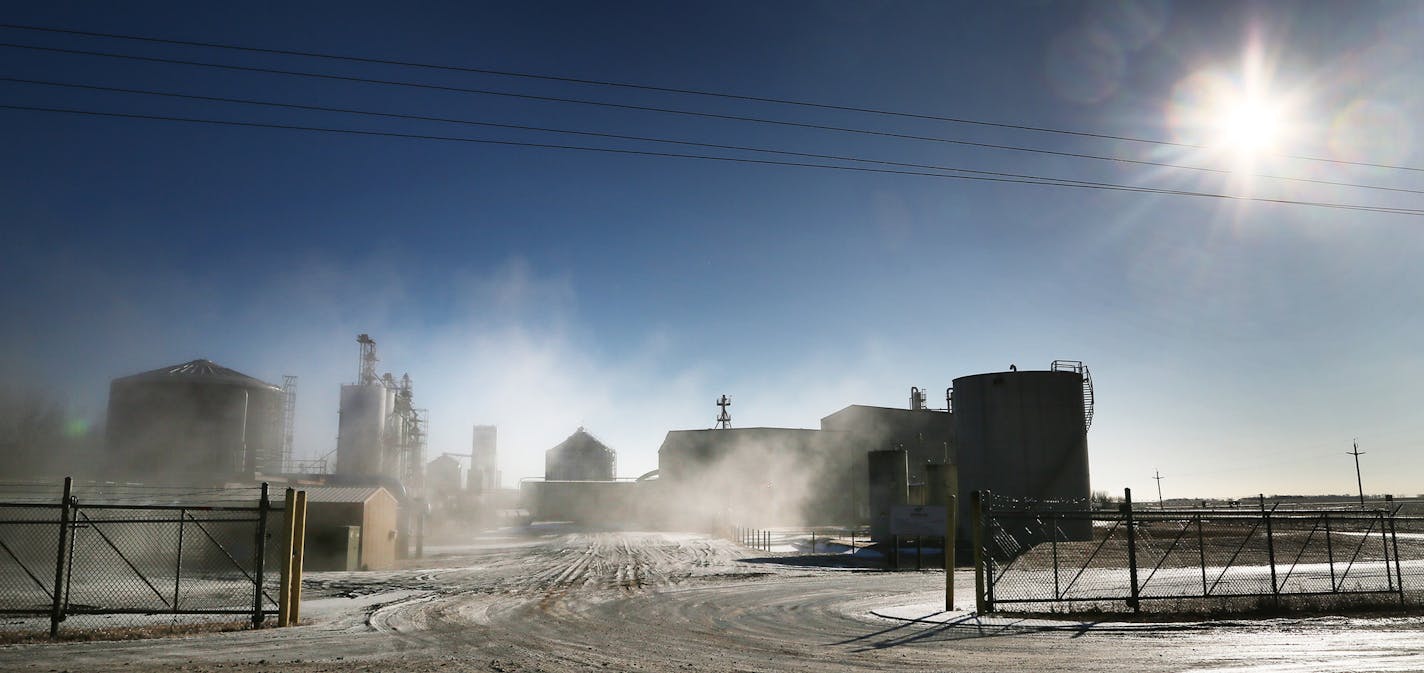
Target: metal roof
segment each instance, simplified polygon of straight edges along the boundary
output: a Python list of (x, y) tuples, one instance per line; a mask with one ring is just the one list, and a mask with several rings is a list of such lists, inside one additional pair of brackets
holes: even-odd
[(582, 453), (587, 453), (595, 451), (611, 456), (617, 453), (590, 433), (584, 427), (579, 427), (575, 432), (558, 445), (548, 450), (545, 454), (559, 454), (576, 451)]
[(254, 387), (261, 387), (279, 389), (279, 387), (218, 364), (206, 359), (197, 359), (188, 362), (169, 366), (124, 377), (114, 380), (125, 382), (160, 381), (187, 381), (220, 383)]
[[(307, 492), (307, 502), (352, 503), (364, 503), (368, 501), (379, 492), (385, 492), (389, 495), (388, 491), (381, 486), (352, 487), (304, 486), (306, 487), (294, 487)], [(276, 499), (279, 500), (283, 497), (283, 493), (279, 491)]]

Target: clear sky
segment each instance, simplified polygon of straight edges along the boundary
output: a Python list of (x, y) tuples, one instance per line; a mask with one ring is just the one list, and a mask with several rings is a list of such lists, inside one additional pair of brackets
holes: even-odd
[[(1079, 359), (1093, 368), (1099, 405), (1089, 438), (1094, 489), (1153, 491), (1158, 468), (1167, 497), (1353, 491), (1350, 440), (1359, 437), (1367, 492), (1424, 492), (1424, 340), (1424, 217), (1284, 204), (476, 144), (1, 110), (0, 353), (11, 386), (42, 386), (78, 419), (101, 422), (110, 378), (203, 356), (268, 381), (299, 375), (296, 454), (314, 458), (335, 448), (338, 385), (357, 376), (357, 332), (377, 338), (384, 372), (409, 373), (430, 419), (431, 453), (468, 451), (472, 424), (498, 424), (505, 481), (542, 474), (542, 453), (582, 425), (616, 449), (625, 477), (653, 469), (666, 430), (711, 427), (718, 394), (732, 395), (733, 425), (809, 427), (848, 403), (904, 406), (912, 384), (939, 398), (954, 376)], [(0, 47), (5, 77), (593, 131), (1253, 197), (1421, 209), (1421, 194), (1273, 179), (1273, 175), (1405, 190), (1424, 190), (1424, 5), (1410, 2), (601, 3), (291, 4), (7, 2), (3, 22), (331, 53), (733, 93), (1207, 145), (1197, 149), (638, 90), (0, 29), (0, 41), (607, 101), (1223, 169), (1221, 173), (628, 110)], [(0, 104), (732, 156), (731, 151), (0, 82)], [(1287, 154), (1414, 168), (1409, 170), (1291, 159)]]

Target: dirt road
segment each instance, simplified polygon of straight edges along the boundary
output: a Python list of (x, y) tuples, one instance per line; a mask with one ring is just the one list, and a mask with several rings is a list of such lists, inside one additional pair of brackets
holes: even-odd
[(125, 671), (143, 670), (240, 671), (566, 671), (599, 669), (633, 671), (776, 671), (945, 670), (966, 671), (1051, 670), (1080, 671), (1127, 670), (1424, 671), (1424, 619), (1350, 620), (1341, 618), (1162, 627), (1157, 629), (994, 622), (949, 625), (890, 620), (871, 615), (873, 609), (933, 601), (942, 590), (943, 574), (817, 567), (795, 557), (775, 557), (704, 536), (648, 533), (555, 533), (533, 537), (487, 538), (475, 547), (435, 552), (427, 569), (370, 573), (317, 573), (307, 577), (307, 626), (140, 641), (19, 645), (0, 648), (0, 671)]

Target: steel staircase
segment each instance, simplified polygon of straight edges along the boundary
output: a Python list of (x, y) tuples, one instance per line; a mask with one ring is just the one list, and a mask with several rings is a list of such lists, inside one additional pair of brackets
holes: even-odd
[(1085, 424), (1085, 431), (1091, 427), (1094, 413), (1094, 391), (1090, 372), (1087, 366), (1081, 361), (1061, 360), (1054, 360), (1051, 367), (1052, 371), (1071, 371), (1079, 374), (1082, 378)]

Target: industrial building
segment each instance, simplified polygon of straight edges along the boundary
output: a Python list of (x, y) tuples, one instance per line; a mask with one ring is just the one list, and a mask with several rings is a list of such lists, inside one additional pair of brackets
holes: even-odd
[(610, 448), (591, 434), (584, 427), (579, 427), (576, 431), (561, 443), (546, 451), (545, 472), (545, 481), (613, 481), (616, 469), (616, 453)]
[(425, 466), (426, 414), (413, 406), (413, 385), (408, 373), (398, 381), (389, 373), (376, 375), (376, 342), (364, 333), (356, 337), (361, 349), (357, 383), (341, 385), (335, 474), (350, 482), (398, 482), (406, 493), (417, 494), (421, 492)]
[(304, 487), (307, 493), (307, 511), (304, 566), (310, 570), (380, 570), (394, 567), (397, 556), (399, 504), (390, 492), (380, 486), (360, 487), (309, 487)]
[(428, 499), (432, 504), (453, 504), (460, 499), (464, 481), (463, 468), (458, 459), (452, 455), (444, 454), (430, 461), (426, 467), (425, 486)]
[(110, 387), (106, 428), (108, 477), (159, 483), (212, 484), (253, 479), (259, 474), (280, 474), (283, 466), (283, 432), (291, 401), (282, 388), (204, 359), (200, 359), (112, 380)]
[[(1092, 420), (1093, 394), (1091, 375), (1081, 362), (1059, 360), (1046, 371), (1009, 371), (959, 377), (945, 393), (946, 409), (929, 409), (921, 390), (912, 388), (909, 409), (851, 405), (821, 419), (821, 430), (774, 428), (729, 429), (725, 428), (669, 432), (659, 450), (660, 485), (668, 510), (679, 510), (700, 524), (761, 525), (871, 522), (879, 535), (886, 535), (889, 511), (898, 505), (924, 504), (931, 489), (939, 500), (945, 478), (940, 466), (954, 466), (959, 494), (982, 490), (1011, 498), (1045, 501), (1086, 500), (1090, 494), (1086, 432)], [(962, 497), (961, 533), (967, 534), (968, 497)], [(877, 452), (879, 469), (872, 471), (871, 451)]]
[(474, 425), (473, 430), (470, 467), (467, 474), (466, 488), (471, 494), (479, 495), (492, 492), (499, 488), (501, 481), (501, 475), (497, 463), (497, 427), (493, 425)]
[(956, 445), (954, 416), (947, 410), (931, 409), (924, 406), (918, 389), (911, 388), (912, 405), (919, 404), (907, 409), (860, 405), (850, 405), (821, 419), (820, 426), (822, 430), (843, 432), (853, 436), (858, 444), (869, 450), (903, 448), (909, 455), (909, 484), (923, 484), (926, 480), (925, 466), (931, 464), (943, 464), (954, 460), (953, 450)]

